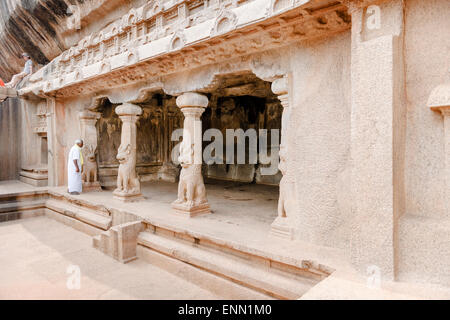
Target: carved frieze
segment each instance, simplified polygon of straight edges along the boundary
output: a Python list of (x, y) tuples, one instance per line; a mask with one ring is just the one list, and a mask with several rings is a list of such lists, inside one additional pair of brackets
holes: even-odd
[(38, 104), (37, 108), (36, 115), (33, 125), (33, 132), (39, 135), (44, 135), (44, 137), (47, 133), (47, 120), (46, 116), (47, 112), (47, 105), (46, 101), (43, 101)]
[[(42, 79), (31, 80), (30, 85), (39, 87), (47, 94), (62, 96), (85, 94), (120, 85), (123, 86), (154, 77), (194, 68), (282, 46), (295, 42), (345, 30), (350, 27), (350, 20), (346, 18), (345, 6), (335, 3), (319, 10), (308, 9), (309, 1), (290, 1), (249, 0), (243, 1), (208, 2), (209, 4), (194, 6), (191, 2), (181, 1), (177, 4), (157, 1), (153, 1), (142, 7), (134, 9), (107, 28), (82, 40), (78, 45), (65, 52), (54, 60)], [(189, 28), (184, 27), (181, 21), (189, 20)], [(260, 8), (272, 8), (262, 15)]]

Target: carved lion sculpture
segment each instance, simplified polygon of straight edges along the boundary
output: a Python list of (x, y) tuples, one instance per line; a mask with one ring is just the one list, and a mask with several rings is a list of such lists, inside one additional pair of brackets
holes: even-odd
[(120, 164), (119, 165), (117, 181), (117, 187), (115, 192), (136, 193), (140, 193), (140, 183), (135, 170), (136, 158), (131, 151), (131, 144), (123, 145), (121, 144), (119, 147), (117, 156), (116, 157)]
[(180, 155), (178, 159), (182, 167), (178, 189), (178, 199), (173, 203), (178, 204), (183, 203), (190, 207), (196, 206), (207, 202), (206, 196), (206, 192), (201, 171), (202, 169), (202, 164), (193, 164), (194, 149), (194, 145), (188, 146), (187, 147), (182, 143), (180, 147)]
[(97, 148), (92, 145), (86, 145), (85, 149), (87, 153), (86, 156), (86, 160), (83, 166), (82, 176), (82, 180), (85, 182), (91, 183), (93, 182), (97, 182), (98, 178), (97, 173), (96, 149)]

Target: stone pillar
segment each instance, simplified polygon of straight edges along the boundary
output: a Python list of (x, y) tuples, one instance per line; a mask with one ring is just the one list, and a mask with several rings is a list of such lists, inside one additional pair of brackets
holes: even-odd
[(79, 118), (81, 126), (81, 138), (83, 139), (84, 145), (83, 149), (84, 163), (82, 174), (83, 184), (83, 192), (94, 191), (101, 191), (101, 187), (98, 178), (97, 151), (97, 130), (95, 126), (97, 121), (100, 117), (100, 113), (86, 110), (79, 113)]
[(293, 226), (291, 214), (295, 208), (294, 180), (292, 176), (288, 174), (287, 158), (289, 154), (287, 147), (287, 138), (286, 134), (290, 115), (288, 85), (288, 78), (286, 75), (285, 77), (277, 79), (272, 83), (272, 91), (277, 95), (283, 107), (281, 130), (281, 142), (279, 154), (280, 158), (279, 168), (283, 176), (279, 185), (280, 192), (278, 206), (278, 215), (272, 224), (270, 232), (273, 235), (289, 239), (293, 239)]
[(206, 193), (202, 173), (202, 129), (201, 116), (208, 104), (208, 97), (197, 93), (189, 92), (183, 94), (177, 98), (176, 102), (178, 106), (184, 114), (183, 139), (180, 149), (180, 155), (178, 159), (182, 167), (178, 189), (178, 199), (172, 203), (172, 207), (178, 213), (191, 217), (202, 214), (207, 214), (211, 213), (209, 204), (206, 197)]
[[(440, 85), (433, 90), (429, 98), (427, 103), (431, 110), (439, 112), (442, 114), (444, 122), (444, 141), (445, 163), (444, 175), (445, 177), (445, 191), (446, 199), (450, 199), (450, 81)], [(446, 216), (450, 217), (450, 201), (445, 201), (446, 209)]]
[(136, 140), (137, 130), (136, 123), (142, 113), (141, 107), (128, 103), (124, 103), (115, 109), (116, 114), (118, 115), (122, 122), (121, 143), (118, 150), (117, 158), (120, 164), (119, 165), (117, 181), (117, 187), (113, 193), (114, 197), (115, 198), (125, 202), (136, 201), (143, 198), (140, 189), (140, 182), (136, 172)]
[(47, 97), (47, 112), (46, 116), (47, 126), (48, 148), (48, 186), (60, 186), (65, 185), (65, 177), (67, 177), (67, 171), (66, 164), (67, 160), (65, 152), (64, 137), (65, 130), (64, 123), (64, 105), (54, 97)]
[(350, 236), (351, 260), (356, 269), (366, 275), (372, 270), (377, 270), (382, 279), (395, 280), (397, 267), (398, 251), (398, 221), (404, 210), (405, 203), (404, 176), (404, 158), (406, 123), (406, 112), (404, 92), (403, 29), (404, 3), (400, 0), (379, 3), (373, 15), (370, 7), (359, 6), (364, 3), (350, 3), (352, 18), (351, 84), (351, 199), (352, 221)]

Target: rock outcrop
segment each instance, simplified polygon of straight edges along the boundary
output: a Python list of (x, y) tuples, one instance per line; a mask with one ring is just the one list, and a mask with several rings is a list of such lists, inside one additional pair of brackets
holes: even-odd
[(0, 46), (2, 53), (0, 57), (0, 77), (8, 81), (12, 75), (19, 72), (23, 67), (21, 52), (28, 52), (35, 64), (44, 65), (94, 31), (103, 27), (128, 10), (137, 3), (143, 2), (143, 0), (1, 0), (0, 5)]

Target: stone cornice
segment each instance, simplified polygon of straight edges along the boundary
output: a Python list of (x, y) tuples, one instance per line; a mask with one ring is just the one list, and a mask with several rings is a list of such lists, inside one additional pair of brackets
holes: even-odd
[[(255, 0), (251, 1), (230, 1), (229, 5), (207, 7), (196, 14), (196, 18), (190, 21), (188, 27), (173, 16), (171, 24), (164, 29), (149, 29), (149, 33), (139, 34), (139, 25), (149, 21), (145, 12), (153, 12), (149, 19), (156, 17), (155, 23), (161, 27), (158, 17), (166, 11), (150, 6), (153, 2), (137, 10), (131, 10), (129, 14), (122, 18), (120, 26), (115, 23), (110, 32), (93, 35), (56, 59), (33, 76), (27, 87), (21, 90), (21, 94), (31, 93), (38, 95), (63, 96), (85, 95), (116, 87), (131, 85), (148, 79), (227, 60), (232, 58), (288, 45), (293, 42), (330, 35), (348, 29), (351, 23), (345, 7), (337, 1), (312, 1), (300, 0), (294, 1)], [(179, 1), (177, 13), (182, 17), (186, 16), (180, 8), (181, 4), (188, 4), (194, 1)], [(169, 27), (175, 24), (180, 27), (171, 33)], [(318, 6), (317, 2), (326, 3)]]

